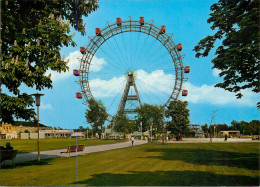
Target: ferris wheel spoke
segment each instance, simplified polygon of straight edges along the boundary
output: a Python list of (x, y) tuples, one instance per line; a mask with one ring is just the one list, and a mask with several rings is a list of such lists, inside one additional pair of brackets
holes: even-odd
[(139, 44), (140, 34), (142, 32), (138, 32), (138, 36), (136, 44), (135, 53), (134, 51), (134, 56), (133, 56), (134, 58), (134, 62), (136, 62), (136, 57), (137, 49), (139, 45), (137, 44)]
[[(149, 92), (150, 96), (151, 95), (158, 100), (159, 100), (160, 103), (163, 103), (161, 99), (156, 95), (152, 92)], [(151, 102), (151, 97), (147, 96), (149, 97), (146, 96), (146, 95), (146, 92), (141, 92), (144, 96), (145, 94), (146, 98), (147, 98), (148, 98), (148, 100), (150, 104)], [(152, 89), (151, 88), (146, 86), (145, 84), (144, 87), (145, 88), (148, 90)]]
[(163, 70), (164, 68), (168, 71), (175, 72), (174, 64), (170, 64), (168, 60), (166, 61), (161, 61), (163, 62), (157, 61), (157, 63), (154, 63), (148, 65), (150, 66), (146, 69), (149, 71), (156, 70), (159, 68)]
[[(136, 62), (140, 63), (139, 62), (138, 59), (141, 59), (139, 57), (143, 55), (142, 51), (143, 52), (142, 50), (139, 50), (137, 57), (139, 58), (136, 58)], [(146, 38), (143, 42), (143, 44), (142, 44), (140, 49), (143, 49), (144, 45), (146, 44), (147, 40), (149, 37), (149, 36), (148, 34)], [(140, 54), (140, 52), (141, 52), (141, 53)]]
[(112, 56), (106, 53), (105, 53), (110, 59), (112, 61), (108, 64), (113, 66), (117, 69), (124, 69), (118, 65), (120, 63), (116, 63), (114, 62), (118, 62), (116, 61), (120, 62), (112, 57), (110, 57)]
[[(116, 52), (116, 50), (113, 50), (110, 44), (110, 42), (108, 39), (107, 42), (105, 42), (107, 45), (107, 47), (108, 45), (111, 50), (111, 54), (116, 54), (115, 57), (116, 55), (116, 60), (113, 61), (118, 62), (118, 64), (122, 64), (125, 68), (125, 64), (123, 63), (124, 59), (122, 62), (122, 58), (121, 60), (119, 56)], [(120, 68), (120, 66), (118, 65), (116, 66)]]
[[(151, 44), (148, 48), (148, 50), (143, 54), (148, 54), (151, 49), (156, 41), (156, 38), (154, 38), (153, 42)], [(143, 61), (142, 61), (144, 56), (146, 55), (142, 55), (140, 60), (138, 61), (141, 62), (140, 65), (143, 65)], [(138, 64), (139, 64), (139, 63), (138, 62)]]
[(123, 46), (125, 50), (125, 53), (128, 64), (130, 64), (130, 62), (127, 54), (126, 47), (126, 46), (123, 35), (125, 35), (123, 33), (121, 34), (123, 42)]
[(115, 96), (111, 104), (108, 106), (107, 111), (109, 111), (111, 107), (114, 103), (117, 98), (120, 97), (120, 93), (122, 93), (124, 88), (124, 86), (123, 86), (120, 91), (119, 93), (118, 91), (118, 95), (117, 93), (116, 98)]
[(123, 55), (121, 54), (123, 54), (121, 50), (115, 37), (115, 36), (111, 38), (113, 38), (120, 53), (122, 57), (124, 64), (128, 64), (127, 63)]
[[(150, 85), (150, 90), (151, 89), (154, 89), (152, 90), (158, 91), (158, 89), (153, 87), (152, 85), (151, 87), (151, 84), (149, 82), (145, 81), (143, 81)], [(167, 93), (166, 92), (161, 90), (160, 93), (163, 93), (166, 97), (170, 97), (172, 95)], [(162, 85), (164, 84), (159, 83)], [(152, 93), (152, 92), (151, 91), (151, 93)]]

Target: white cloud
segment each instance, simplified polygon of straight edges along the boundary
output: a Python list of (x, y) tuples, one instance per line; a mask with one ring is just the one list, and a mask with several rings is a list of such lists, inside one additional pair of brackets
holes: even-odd
[[(71, 59), (70, 60), (68, 64), (69, 68), (69, 71), (59, 73), (51, 70), (48, 70), (45, 74), (47, 77), (51, 72), (51, 80), (54, 81), (58, 81), (63, 80), (71, 76), (73, 76), (73, 69), (79, 69), (80, 65), (80, 63), (78, 59), (76, 58), (81, 57), (82, 57), (82, 55), (78, 49), (77, 51), (76, 51), (69, 53), (69, 56), (65, 58), (65, 62), (67, 59)], [(99, 58), (95, 56), (94, 56), (92, 60), (92, 63), (90, 67), (90, 71), (96, 72), (100, 71), (103, 67), (103, 66), (107, 64), (107, 63), (104, 58)]]
[(107, 63), (104, 58), (97, 58), (95, 55), (92, 60), (92, 62), (90, 66), (90, 70), (88, 71), (93, 72), (97, 72), (101, 70)]
[[(189, 92), (187, 97), (182, 97), (180, 92), (179, 99), (188, 101), (192, 103), (207, 103), (215, 105), (224, 105), (255, 106), (257, 98), (259, 98), (259, 93), (258, 95), (249, 90), (243, 91), (243, 95), (242, 99), (236, 99), (235, 93), (232, 93), (219, 88), (214, 87), (214, 85), (208, 85), (196, 86), (188, 82), (184, 83), (185, 89)], [(143, 92), (149, 94), (149, 93), (158, 96), (162, 95), (162, 92), (170, 94), (174, 85), (174, 76), (171, 74), (165, 74), (162, 70), (158, 70), (148, 73), (142, 70), (138, 70), (136, 79), (136, 83), (139, 94)], [(90, 81), (90, 86), (92, 93), (94, 97), (102, 98), (107, 97), (114, 97), (120, 93), (122, 93), (126, 83), (126, 76), (122, 76), (120, 77), (115, 77), (109, 80), (94, 79)]]
[(215, 69), (214, 67), (213, 72), (213, 76), (215, 77), (219, 77), (219, 73), (222, 72), (218, 69)]
[[(94, 97), (102, 98), (105, 97), (110, 97), (118, 94), (122, 90), (122, 85), (123, 87), (126, 83), (126, 79), (125, 76), (122, 76), (118, 78), (115, 77), (109, 80), (94, 79), (90, 80), (89, 84), (90, 84), (91, 91)], [(121, 86), (119, 86), (120, 84)]]
[[(174, 76), (170, 74), (164, 74), (163, 70), (158, 70), (154, 71), (149, 74), (146, 72), (142, 70), (138, 70), (137, 72), (136, 70), (136, 80), (135, 80), (138, 91), (140, 93), (145, 92), (143, 93), (148, 93), (161, 94), (162, 92), (166, 93), (165, 92), (170, 94), (171, 90), (171, 85), (173, 88), (174, 84), (174, 81), (173, 83)], [(112, 79), (108, 80), (104, 80), (98, 79), (100, 78), (90, 80), (90, 88), (93, 95), (93, 96), (98, 98), (111, 97), (118, 95), (119, 93), (123, 93), (126, 83), (126, 75), (119, 77), (113, 77)]]
[(157, 94), (162, 94), (162, 92), (170, 94), (174, 85), (174, 81), (175, 77), (171, 74), (164, 74), (164, 71), (162, 70), (157, 70), (150, 73), (150, 74), (146, 72), (143, 70), (139, 70), (135, 73), (137, 73), (136, 81), (135, 81), (138, 88), (138, 91), (147, 93), (151, 92)]
[(260, 96), (256, 94), (249, 90), (244, 90), (242, 94), (245, 95), (240, 99), (236, 99), (235, 93), (228, 92), (223, 89), (214, 87), (214, 85), (207, 85), (205, 84), (199, 87), (192, 84), (188, 82), (184, 84), (185, 87), (188, 91), (189, 92), (187, 97), (181, 99), (188, 101), (192, 103), (208, 103), (216, 105), (232, 105), (255, 106), (256, 104), (256, 100)]
[(52, 109), (52, 105), (48, 103), (49, 104), (45, 104), (41, 102), (40, 105), (40, 109), (47, 110), (51, 110)]

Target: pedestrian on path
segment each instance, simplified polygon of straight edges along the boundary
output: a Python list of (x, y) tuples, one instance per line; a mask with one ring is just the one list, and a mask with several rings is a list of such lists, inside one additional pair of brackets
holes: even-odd
[(135, 139), (132, 135), (131, 139), (132, 143), (132, 147)]

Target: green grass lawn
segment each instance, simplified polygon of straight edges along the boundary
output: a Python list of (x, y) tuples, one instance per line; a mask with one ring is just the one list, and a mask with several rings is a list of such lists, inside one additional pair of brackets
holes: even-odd
[[(18, 153), (22, 153), (29, 152), (37, 151), (37, 140), (33, 139), (11, 139), (7, 140), (0, 140), (0, 146), (5, 146), (6, 142), (10, 142), (14, 149), (19, 151), (18, 152)], [(76, 145), (76, 139), (74, 138), (62, 138), (58, 139), (40, 139), (40, 150), (42, 151), (46, 150), (63, 149), (70, 145)], [(97, 145), (106, 144), (110, 144), (115, 143), (124, 142), (124, 140), (105, 140), (93, 139), (95, 140), (87, 139), (78, 139), (77, 142), (79, 144), (84, 144), (87, 146)]]
[(53, 186), (69, 186), (73, 185), (96, 186), (114, 185), (129, 186), (149, 185), (186, 186), (192, 185), (195, 186), (211, 186), (250, 185), (259, 186), (259, 143), (234, 143), (230, 144), (216, 143), (212, 144), (200, 143), (193, 144), (189, 143), (186, 144), (148, 144), (103, 152), (93, 153), (78, 157), (78, 182), (76, 182), (76, 157), (64, 158), (60, 158), (42, 161), (40, 163), (34, 162), (19, 164), (14, 167), (8, 167), (0, 169), (0, 186), (10, 185), (15, 186), (44, 186), (48, 185)]

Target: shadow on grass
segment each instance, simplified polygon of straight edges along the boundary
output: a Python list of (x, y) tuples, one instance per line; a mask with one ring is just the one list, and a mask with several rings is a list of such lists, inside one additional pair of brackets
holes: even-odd
[(15, 166), (11, 164), (8, 164), (6, 165), (2, 163), (2, 165), (0, 165), (0, 169), (13, 169), (22, 167), (31, 166), (37, 166), (48, 165), (52, 165), (48, 163), (52, 160), (54, 159), (43, 159), (45, 160), (41, 160), (39, 161), (37, 160), (24, 162), (20, 163), (16, 163)]
[(73, 184), (76, 184), (90, 186), (156, 186), (154, 185), (163, 186), (210, 186), (223, 185), (227, 186), (250, 185), (259, 186), (259, 179), (256, 177), (254, 178), (246, 176), (234, 175), (222, 175), (210, 173), (211, 172), (192, 171), (186, 170), (188, 171), (163, 171), (149, 172), (145, 171), (139, 172), (134, 171), (129, 174), (118, 174), (104, 173), (100, 174), (92, 175), (92, 178), (86, 180), (78, 181), (78, 183), (74, 182)]
[(194, 149), (180, 148), (182, 149), (176, 148), (156, 148), (152, 149), (147, 149), (143, 151), (150, 152), (159, 152), (163, 154), (161, 156), (157, 156), (139, 157), (140, 158), (160, 159), (167, 160), (179, 160), (184, 161), (190, 163), (202, 165), (210, 165), (221, 166), (236, 167), (248, 169), (253, 170), (259, 170), (259, 154), (251, 153), (249, 154), (236, 152), (220, 151), (204, 149)]

